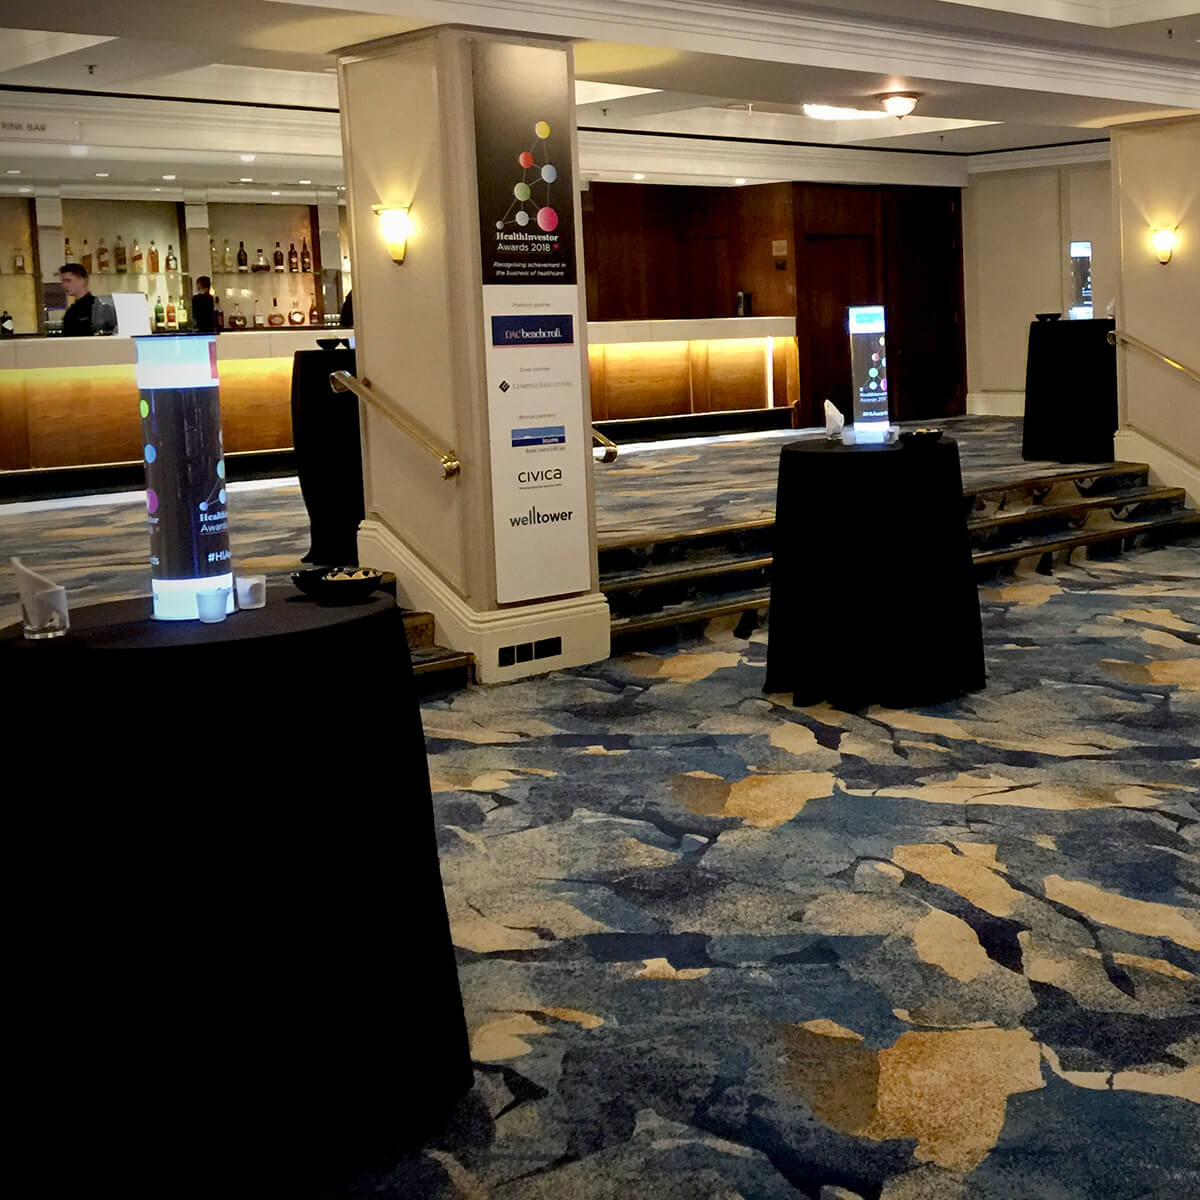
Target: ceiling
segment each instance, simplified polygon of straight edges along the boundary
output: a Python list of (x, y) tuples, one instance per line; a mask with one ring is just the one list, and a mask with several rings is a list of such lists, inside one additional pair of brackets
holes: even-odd
[[(1111, 126), (1200, 110), (1200, 15), (1194, 0), (1085, 0), (853, 0), (821, 6), (772, 0), (738, 4), (703, 0), (354, 0), (354, 11), (329, 0), (284, 3), (268, 0), (59, 0), (34, 14), (27, 0), (0, 0), (0, 111), (47, 110), (73, 122), (74, 135), (44, 142), (0, 138), (0, 192), (54, 183), (180, 187), (195, 183), (267, 190), (340, 184), (335, 49), (448, 21), (507, 29), (531, 28), (575, 41), (580, 129), (967, 155), (1103, 140)], [(871, 109), (888, 89), (919, 92), (918, 110), (906, 119), (818, 121), (803, 115), (805, 101)], [(252, 171), (241, 159), (256, 154)]]

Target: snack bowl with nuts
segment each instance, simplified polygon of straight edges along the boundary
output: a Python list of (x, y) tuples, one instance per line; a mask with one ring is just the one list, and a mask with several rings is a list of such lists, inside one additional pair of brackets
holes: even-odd
[(323, 604), (354, 603), (365, 599), (381, 586), (384, 577), (383, 572), (375, 568), (354, 566), (342, 566), (330, 568), (316, 568), (292, 573), (292, 580), (301, 591)]

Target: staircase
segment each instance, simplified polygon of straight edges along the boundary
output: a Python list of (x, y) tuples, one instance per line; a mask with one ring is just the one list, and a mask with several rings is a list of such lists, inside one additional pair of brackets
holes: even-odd
[[(1185, 493), (1179, 488), (1150, 485), (1146, 463), (1119, 462), (1079, 469), (1071, 468), (1014, 481), (967, 488), (964, 492), (973, 557), (980, 579), (1002, 573), (1023, 559), (1038, 558), (1038, 570), (1048, 572), (1082, 546), (1093, 557), (1111, 557), (1139, 541), (1164, 540), (1200, 532), (1200, 513), (1184, 507)], [(600, 587), (610, 603), (613, 637), (768, 607), (774, 522), (768, 519), (673, 537), (631, 540), (602, 546), (599, 555)]]
[(472, 680), (474, 671), (474, 658), (472, 654), (453, 650), (437, 645), (435, 641), (435, 622), (432, 613), (404, 610), (403, 617), (417, 689), (420, 694), (463, 686)]

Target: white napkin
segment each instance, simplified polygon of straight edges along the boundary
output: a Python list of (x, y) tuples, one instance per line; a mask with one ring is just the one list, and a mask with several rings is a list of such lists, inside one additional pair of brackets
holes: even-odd
[(19, 557), (11, 557), (11, 561), (18, 585), (26, 625), (36, 629), (60, 629), (65, 630), (69, 627), (68, 606), (66, 589), (46, 577), (23, 566)]
[(841, 436), (844, 428), (845, 420), (842, 413), (827, 399), (824, 403), (824, 411), (826, 432), (827, 438), (832, 439)]

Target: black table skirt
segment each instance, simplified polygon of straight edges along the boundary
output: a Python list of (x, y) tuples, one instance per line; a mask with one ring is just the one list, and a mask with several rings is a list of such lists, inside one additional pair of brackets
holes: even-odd
[(791, 692), (798, 706), (827, 701), (848, 709), (876, 703), (895, 707), (940, 701), (985, 685), (985, 674), (979, 606), (969, 547), (957, 444), (944, 438), (936, 444), (910, 448), (898, 445), (849, 447), (813, 441), (794, 443), (781, 450), (772, 581), (766, 692)]
[(57, 1180), (79, 1168), (133, 1196), (306, 1197), (370, 1164), (390, 1162), (434, 1128), (472, 1083), (467, 1038), (439, 871), (424, 742), (400, 611), (387, 598), (337, 610), (273, 598), (265, 610), (235, 614), (221, 625), (152, 622), (146, 600), (73, 611), (73, 634), (54, 643), (26, 643), (17, 629), (0, 632), (0, 662), (10, 697), (22, 697), (9, 730), (19, 734), (7, 757), (9, 781), (23, 774), (28, 782), (9, 802), (5, 843), (15, 903), (9, 959), (10, 1055), (31, 1147)]
[(1023, 459), (1065, 462), (1110, 462), (1114, 456), (1114, 433), (1118, 425), (1116, 350), (1107, 340), (1107, 333), (1116, 327), (1112, 319), (1034, 322), (1029, 331), (1023, 434)]
[(356, 372), (356, 355), (352, 349), (331, 350), (299, 351), (294, 354), (291, 399), (293, 441), (300, 487), (310, 521), (311, 547), (304, 561), (328, 565), (357, 564), (357, 530), (364, 517), (364, 505), (358, 398), (351, 392), (333, 393), (328, 376), (337, 370)]

